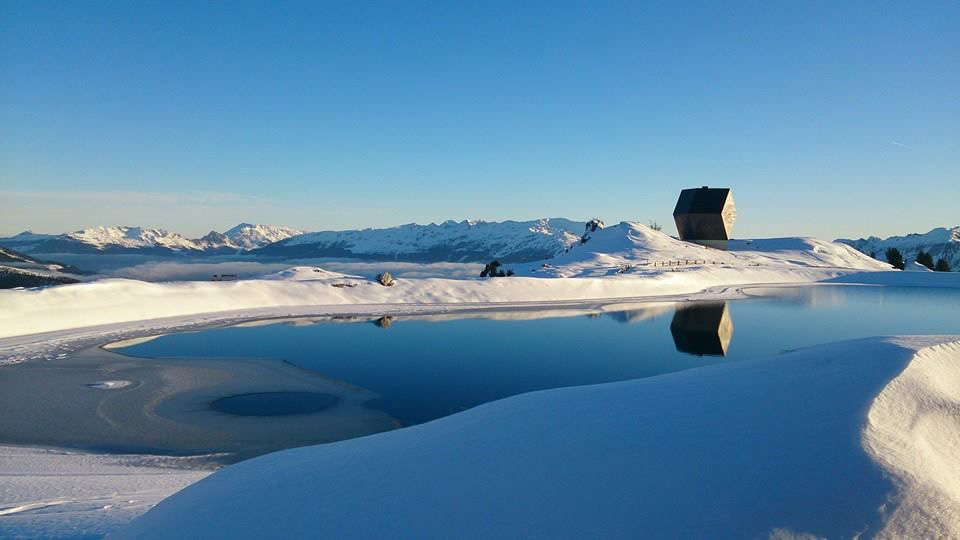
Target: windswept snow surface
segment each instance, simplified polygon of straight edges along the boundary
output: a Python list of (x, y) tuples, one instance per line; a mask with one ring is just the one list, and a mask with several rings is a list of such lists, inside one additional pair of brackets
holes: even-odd
[(99, 538), (119, 528), (146, 511), (162, 499), (209, 474), (214, 467), (203, 457), (171, 457), (140, 455), (101, 455), (49, 449), (0, 446), (0, 538)]
[(947, 337), (873, 338), (808, 348), (761, 360), (718, 365), (644, 379), (523, 394), (418, 426), (338, 443), (283, 451), (228, 467), (166, 499), (119, 534), (118, 538), (414, 537), (419, 538), (749, 538), (960, 537), (960, 477), (955, 466), (960, 458), (960, 336)]
[[(445, 306), (561, 302), (658, 297), (694, 293), (712, 287), (734, 287), (747, 284), (802, 283), (836, 278), (856, 272), (885, 270), (889, 267), (846, 246), (810, 239), (789, 238), (735, 242), (727, 252), (682, 242), (638, 224), (625, 223), (595, 232), (591, 240), (548, 262), (516, 265), (517, 275), (509, 278), (479, 279), (397, 279), (393, 287), (382, 287), (376, 281), (310, 267), (298, 267), (261, 279), (221, 282), (146, 283), (132, 280), (112, 279), (37, 290), (0, 291), (0, 338), (178, 316), (186, 321), (201, 314), (203, 319), (240, 317), (247, 313), (284, 315), (296, 308), (296, 314), (354, 311), (370, 312), (372, 306), (382, 314), (424, 305)], [(2, 345), (0, 341), (0, 361), (4, 361)]]
[(359, 283), (354, 280), (364, 280), (360, 276), (350, 275), (326, 270), (318, 267), (304, 266), (298, 266), (285, 269), (281, 271), (265, 275), (260, 279), (269, 280), (304, 281), (322, 280), (345, 280), (349, 279), (351, 283)]
[(890, 518), (884, 527), (882, 536), (890, 538), (960, 538), (960, 442), (960, 349), (960, 344), (954, 342), (921, 349), (904, 371), (881, 392), (871, 407), (863, 441), (869, 453), (894, 479), (900, 493), (890, 511)]

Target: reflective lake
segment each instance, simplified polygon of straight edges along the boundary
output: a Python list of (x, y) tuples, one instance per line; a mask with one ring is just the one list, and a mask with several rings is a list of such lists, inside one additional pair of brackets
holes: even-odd
[(0, 443), (84, 448), (106, 452), (170, 454), (217, 453), (226, 463), (281, 449), (358, 437), (431, 420), (497, 399), (536, 390), (647, 377), (712, 364), (767, 357), (789, 349), (867, 336), (902, 334), (960, 334), (960, 290), (852, 286), (810, 286), (749, 291), (757, 297), (720, 303), (607, 304), (590, 308), (533, 311), (529, 309), (394, 318), (337, 320), (326, 318), (279, 319), (129, 341), (109, 350), (93, 347), (55, 361), (33, 360), (0, 368)]
[(281, 359), (298, 367), (378, 394), (365, 406), (385, 412), (404, 425), (418, 424), (500, 398), (536, 390), (647, 377), (705, 365), (768, 356), (786, 350), (839, 340), (879, 335), (960, 333), (960, 290), (847, 286), (818, 286), (755, 290), (750, 294), (765, 296), (729, 302), (636, 305), (629, 309), (563, 317), (520, 311), (453, 320), (436, 317), (385, 319), (352, 323), (300, 321), (172, 334), (118, 350), (124, 354), (145, 357), (256, 357)]

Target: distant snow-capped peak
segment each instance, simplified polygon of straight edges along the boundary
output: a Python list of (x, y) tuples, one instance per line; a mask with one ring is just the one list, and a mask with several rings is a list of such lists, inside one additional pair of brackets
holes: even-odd
[(100, 248), (107, 246), (116, 246), (128, 248), (157, 247), (163, 247), (171, 249), (196, 249), (194, 242), (177, 233), (172, 233), (162, 229), (125, 226), (115, 226), (109, 227), (99, 226), (69, 233), (65, 237)]
[(99, 249), (118, 249), (162, 248), (177, 251), (204, 251), (228, 249), (246, 251), (300, 234), (298, 230), (286, 227), (242, 223), (222, 233), (213, 231), (200, 238), (191, 239), (180, 234), (163, 229), (128, 226), (98, 226), (77, 231), (58, 237), (65, 240), (77, 242)]
[(303, 231), (287, 227), (244, 223), (241, 223), (223, 233), (233, 244), (241, 249), (248, 250), (266, 245), (298, 235), (303, 234)]

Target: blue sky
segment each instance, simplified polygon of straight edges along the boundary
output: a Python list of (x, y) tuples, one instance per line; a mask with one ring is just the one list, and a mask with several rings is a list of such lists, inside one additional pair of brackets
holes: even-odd
[(739, 207), (738, 237), (810, 235), (825, 237), (900, 234), (960, 223), (960, 2), (667, 2), (661, 3), (461, 2), (22, 2), (0, 2), (0, 233), (66, 231), (104, 223), (158, 226), (190, 234), (225, 229), (240, 221), (284, 224), (312, 231), (470, 218), (493, 220), (558, 216), (580, 219), (659, 221), (673, 231), (671, 213), (679, 189), (703, 185), (732, 186)]

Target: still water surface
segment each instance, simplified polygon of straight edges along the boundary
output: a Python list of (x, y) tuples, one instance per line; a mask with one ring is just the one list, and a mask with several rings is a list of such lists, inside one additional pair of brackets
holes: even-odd
[[(490, 401), (529, 391), (647, 377), (711, 364), (741, 361), (826, 342), (879, 335), (910, 334), (960, 334), (960, 290), (842, 286), (815, 286), (752, 291), (765, 296), (723, 303), (639, 305), (629, 310), (569, 317), (546, 317), (527, 320), (496, 320), (476, 318), (443, 321), (407, 319), (357, 323), (277, 324), (213, 329), (199, 332), (172, 334), (121, 349), (124, 354), (145, 357), (257, 357), (281, 359), (303, 369), (372, 391), (380, 396), (366, 405), (391, 415), (405, 426), (425, 422)], [(256, 396), (243, 398), (243, 414), (256, 414), (260, 405), (265, 416), (284, 409), (283, 396), (273, 395), (259, 405)], [(497, 317), (519, 317), (531, 315), (518, 312)]]

